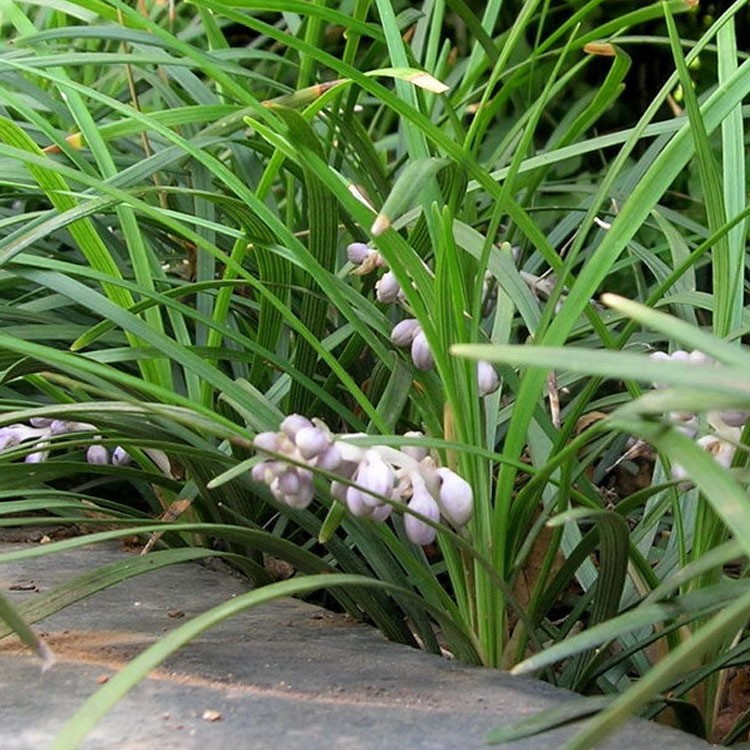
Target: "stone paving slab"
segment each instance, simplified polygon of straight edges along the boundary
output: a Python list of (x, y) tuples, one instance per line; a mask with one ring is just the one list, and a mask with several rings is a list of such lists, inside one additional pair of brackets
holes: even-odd
[[(376, 630), (303, 602), (286, 598), (256, 608), (217, 626), (180, 651), (119, 703), (81, 746), (87, 750), (278, 750), (352, 750), (468, 750), (487, 747), (483, 740), (489, 729), (558, 705), (574, 696), (534, 680), (467, 666), (386, 641)], [(21, 649), (15, 639), (0, 640), (0, 750), (43, 750), (84, 699), (134, 655), (188, 618), (248, 589), (246, 583), (222, 570), (190, 562), (132, 578), (72, 606), (36, 625), (58, 658), (56, 664), (42, 675), (38, 661)], [(83, 572), (127, 554), (113, 546), (99, 546), (0, 565), (0, 591), (19, 603), (39, 594), (10, 590), (31, 583), (41, 592)], [(658, 746), (661, 750), (710, 748), (709, 744), (670, 729), (635, 719), (601, 747), (619, 750)], [(570, 727), (506, 746), (523, 750), (559, 748), (575, 729)], [(213, 722), (202, 718), (207, 711), (218, 712), (221, 718)]]

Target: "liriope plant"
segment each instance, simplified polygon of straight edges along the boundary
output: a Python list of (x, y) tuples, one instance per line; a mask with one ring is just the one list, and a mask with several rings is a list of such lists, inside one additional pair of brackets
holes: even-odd
[[(716, 335), (740, 334), (744, 217), (735, 197), (743, 176), (736, 170), (748, 76), (730, 31), (744, 4), (736, 2), (695, 41), (681, 47), (673, 15), (689, 9), (683, 1), (650, 4), (610, 19), (599, 1), (570, 14), (567, 5), (535, 2), (489, 3), (481, 20), (462, 4), (428, 3), (416, 14), (387, 0), (355, 2), (350, 10), (321, 3), (290, 4), (282, 17), (273, 3), (207, 1), (169, 11), (108, 0), (53, 11), (9, 2), (3, 21), (15, 44), (0, 50), (0, 118), (3, 411), (0, 462), (11, 498), (27, 492), (28, 506), (93, 528), (103, 519), (136, 528), (177, 549), (213, 537), (258, 584), (269, 583), (259, 550), (284, 558), (301, 574), (348, 574), (331, 589), (341, 607), (378, 625), (389, 637), (440, 652), (441, 644), (466, 661), (510, 667), (587, 624), (593, 634), (674, 573), (676, 562), (697, 564), (728, 538), (723, 518), (683, 522), (668, 472), (612, 508), (599, 491), (630, 432), (663, 446), (644, 426), (598, 418), (638, 395), (644, 379), (623, 370), (628, 389), (607, 389), (597, 377), (617, 372), (616, 358), (605, 372), (566, 366), (577, 351), (657, 348), (662, 340), (602, 309), (594, 298), (607, 283), (622, 286), (650, 306), (665, 304), (690, 324), (711, 313)], [(629, 127), (595, 135), (618, 102), (631, 65), (632, 27), (666, 17), (676, 68), (641, 117)], [(593, 642), (566, 653), (562, 670), (544, 664), (546, 678), (582, 690), (616, 691), (650, 664), (644, 643), (622, 636), (630, 660), (606, 665)], [(235, 609), (211, 613), (137, 664), (75, 718), (76, 738), (158, 658)], [(720, 61), (716, 85), (691, 97), (690, 65), (713, 54)], [(703, 195), (688, 215), (671, 189), (695, 163)], [(531, 343), (559, 347), (551, 379), (543, 370), (516, 371), (536, 350)], [(246, 601), (327, 585), (301, 576)], [(681, 534), (663, 557), (657, 530), (661, 522), (677, 523)], [(454, 355), (454, 345), (491, 345), (479, 364)], [(183, 523), (154, 522), (180, 500), (191, 501)], [(130, 509), (116, 495), (123, 485), (139, 488), (143, 503)], [(679, 85), (687, 118), (663, 114)], [(551, 613), (572, 588), (579, 593), (561, 621)], [(709, 266), (716, 281), (711, 299), (698, 283)], [(497, 354), (507, 344), (525, 344), (517, 361)], [(710, 137), (721, 132), (721, 168), (717, 167)], [(679, 652), (681, 634), (666, 628), (667, 645)], [(48, 505), (62, 486), (71, 505)], [(90, 475), (105, 483), (91, 500)], [(718, 683), (708, 690), (715, 711), (720, 695)], [(702, 525), (714, 531), (695, 546)]]

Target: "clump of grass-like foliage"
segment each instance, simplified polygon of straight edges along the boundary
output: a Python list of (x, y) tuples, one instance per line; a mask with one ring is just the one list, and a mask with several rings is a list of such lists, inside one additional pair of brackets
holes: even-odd
[[(225, 617), (273, 597), (322, 589), (350, 614), (373, 623), (392, 639), (489, 667), (513, 668), (595, 697), (581, 712), (599, 711), (569, 747), (588, 748), (635, 711), (654, 717), (670, 707), (684, 727), (730, 743), (748, 731), (746, 718), (720, 738), (715, 720), (726, 698), (726, 670), (746, 663), (750, 601), (745, 572), (750, 549), (744, 416), (750, 408), (745, 293), (746, 201), (745, 99), (750, 91), (750, 62), (736, 36), (748, 21), (743, 0), (712, 19), (681, 0), (643, 4), (522, 0), (476, 4), (438, 0), (418, 5), (387, 0), (289, 3), (238, 0), (172, 4), (76, 0), (62, 4), (3, 3), (0, 26), (0, 518), (5, 526), (53, 520), (82, 526), (85, 536), (0, 556), (0, 561), (142, 532), (151, 563), (113, 569), (101, 586), (155, 566), (220, 554), (244, 571), (259, 588), (186, 623), (119, 673), (74, 715), (54, 747), (73, 748), (110, 706), (173, 650)], [(31, 610), (0, 603), (0, 615), (31, 644), (38, 643), (28, 624), (47, 615), (57, 600), (52, 592)], [(276, 583), (262, 562), (265, 553), (287, 561), (296, 576)], [(647, 88), (632, 63), (658, 59), (662, 78)], [(648, 481), (628, 490), (614, 475), (639, 468), (649, 471)], [(67, 601), (92, 593), (91, 584), (79, 578), (65, 585)], [(658, 358), (679, 349), (702, 354)]]

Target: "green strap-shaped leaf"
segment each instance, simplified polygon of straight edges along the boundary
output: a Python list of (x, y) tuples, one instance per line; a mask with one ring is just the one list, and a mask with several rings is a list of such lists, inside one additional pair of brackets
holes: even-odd
[(36, 635), (23, 618), (11, 604), (0, 594), (0, 620), (5, 621), (9, 627), (9, 629), (17, 634), (23, 643), (35, 651), (38, 656), (42, 659), (42, 668), (47, 670), (54, 662), (54, 656), (46, 644)]
[[(69, 224), (68, 229), (83, 255), (92, 267), (115, 278), (121, 278), (119, 271), (106, 246), (87, 217)], [(28, 162), (27, 169), (55, 207), (61, 213), (75, 208), (77, 203), (73, 192), (61, 175), (52, 169), (46, 169), (34, 163)], [(23, 130), (10, 120), (0, 117), (0, 140), (18, 149), (41, 157), (45, 156), (43, 151)], [(110, 300), (122, 307), (132, 307), (133, 300), (129, 292), (116, 285), (103, 283), (102, 286)], [(6, 255), (2, 260), (7, 263), (11, 258)]]
[[(303, 163), (304, 184), (308, 217), (308, 250), (325, 269), (333, 272), (335, 268), (338, 227), (338, 205), (311, 169)], [(299, 279), (306, 292), (302, 301), (300, 319), (315, 336), (323, 338), (327, 323), (329, 302), (318, 294), (318, 286), (315, 279), (306, 274)], [(303, 116), (294, 110), (276, 105), (271, 108), (283, 121), (287, 127), (289, 140), (321, 159), (325, 159), (323, 149), (316, 135)], [(297, 369), (309, 376), (313, 375), (317, 366), (318, 354), (308, 341), (299, 340), (295, 351), (294, 362)], [(290, 411), (307, 412), (310, 408), (309, 393), (295, 381), (291, 388), (289, 402)]]

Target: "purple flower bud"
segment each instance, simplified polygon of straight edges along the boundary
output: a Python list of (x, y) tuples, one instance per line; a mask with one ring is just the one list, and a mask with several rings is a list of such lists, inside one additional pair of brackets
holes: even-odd
[(35, 428), (46, 428), (50, 426), (54, 420), (50, 418), (38, 417), (34, 417), (29, 420), (30, 425)]
[(279, 491), (282, 495), (296, 494), (300, 491), (302, 480), (295, 467), (291, 467), (284, 472), (276, 477), (273, 482), (273, 486), (277, 487)]
[(277, 432), (267, 431), (256, 435), (252, 442), (254, 447), (259, 451), (274, 452), (278, 452), (279, 446), (279, 435)]
[(434, 359), (425, 335), (421, 330), (414, 338), (411, 347), (411, 355), (415, 366), (419, 369), (426, 371), (430, 370), (434, 368)]
[(284, 501), (288, 506), (297, 509), (303, 509), (309, 506), (314, 497), (314, 486), (312, 476), (308, 473), (300, 474), (299, 487), (297, 493), (290, 493), (285, 496)]
[(251, 477), (255, 482), (270, 484), (274, 476), (273, 469), (273, 462), (269, 461), (263, 461), (254, 465), (251, 470)]
[(13, 424), (0, 429), (0, 450), (13, 447), (26, 440), (47, 435), (49, 430), (32, 428), (22, 424)]
[(477, 372), (478, 392), (480, 397), (486, 396), (494, 392), (499, 388), (500, 382), (499, 378), (495, 369), (490, 363), (483, 361), (478, 361), (477, 366)]
[(294, 441), (301, 455), (306, 461), (326, 451), (331, 445), (332, 440), (330, 434), (325, 430), (319, 427), (310, 426), (301, 428), (297, 431), (294, 437)]
[[(407, 505), (407, 509), (420, 514), (437, 523), (440, 517), (440, 511), (437, 503), (421, 480), (413, 484), (413, 494)], [(418, 518), (408, 513), (404, 513), (404, 526), (407, 537), (415, 544), (423, 546), (432, 543), (436, 536), (436, 530)]]
[(743, 410), (725, 410), (720, 412), (719, 416), (724, 423), (725, 424), (730, 427), (743, 427), (750, 417), (750, 413)]
[(436, 469), (441, 481), (439, 496), (439, 503), (443, 516), (452, 524), (457, 527), (463, 527), (470, 519), (473, 512), (473, 492), (471, 486), (461, 477), (450, 469), (444, 467)]
[(28, 464), (34, 464), (44, 462), (47, 458), (50, 451), (42, 450), (27, 454), (24, 459), (24, 462)]
[[(335, 470), (338, 475), (347, 479), (351, 479), (359, 467), (359, 463), (357, 462), (346, 460), (342, 460), (338, 467)], [(333, 447), (338, 451), (338, 445)], [(322, 465), (321, 468), (325, 468)]]
[(378, 507), (373, 508), (369, 517), (372, 520), (378, 522), (383, 522), (388, 519), (392, 512), (393, 508), (390, 504), (384, 504)]
[(300, 429), (313, 426), (312, 422), (305, 417), (297, 414), (293, 414), (286, 417), (280, 424), (280, 430), (286, 434), (290, 439), (294, 440), (296, 434)]
[(276, 499), (294, 508), (302, 509), (308, 506), (314, 497), (314, 488), (311, 471), (295, 467), (289, 467), (274, 477), (269, 486), (270, 490)]
[(388, 304), (397, 302), (401, 288), (394, 273), (388, 270), (375, 285), (376, 293), (376, 297), (379, 302)]
[(690, 362), (690, 354), (683, 350), (676, 350), (670, 355), (670, 359), (675, 362), (682, 362), (686, 363)]
[(346, 494), (348, 486), (335, 480), (331, 482), (330, 488), (331, 496), (336, 500), (345, 504), (346, 500)]
[(89, 464), (96, 465), (105, 465), (109, 463), (109, 452), (106, 447), (98, 443), (91, 444), (86, 452), (86, 460)]
[(347, 245), (347, 256), (349, 261), (356, 265), (359, 265), (365, 261), (368, 256), (372, 251), (365, 243), (357, 242)]
[(422, 331), (419, 321), (413, 318), (406, 318), (395, 325), (391, 332), (390, 339), (393, 344), (400, 347), (410, 346), (416, 335)]
[(352, 514), (357, 517), (369, 517), (372, 513), (375, 506), (365, 501), (364, 494), (356, 488), (350, 486), (346, 488), (345, 499), (347, 507)]
[(338, 448), (334, 443), (328, 449), (318, 455), (316, 466), (317, 467), (326, 471), (336, 471), (341, 466), (342, 462), (341, 454)]
[(111, 463), (116, 466), (126, 466), (131, 463), (132, 459), (125, 449), (118, 445), (112, 452)]
[(56, 419), (51, 422), (49, 426), (49, 431), (51, 435), (59, 435), (66, 434), (71, 431), (70, 424), (63, 420)]

